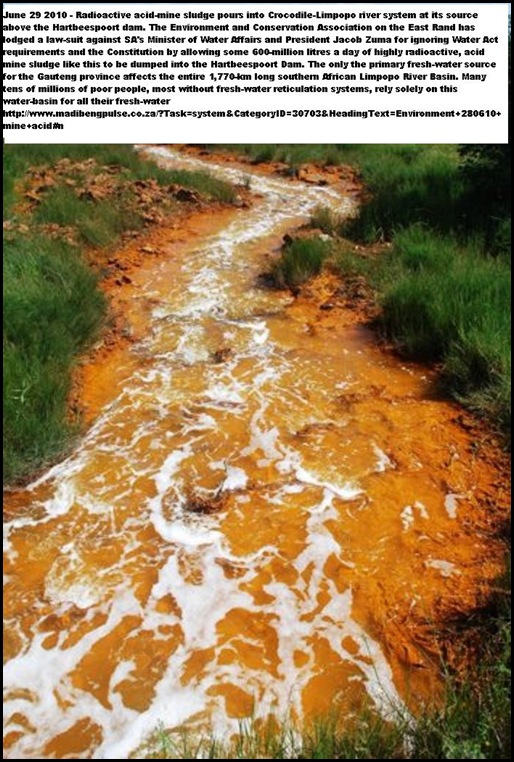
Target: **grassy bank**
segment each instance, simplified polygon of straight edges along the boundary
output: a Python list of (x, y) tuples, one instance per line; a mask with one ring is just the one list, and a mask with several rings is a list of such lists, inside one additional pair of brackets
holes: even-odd
[[(441, 383), (447, 393), (488, 419), (497, 428), (509, 434), (511, 407), (510, 176), (509, 149), (505, 146), (452, 147), (448, 146), (407, 146), (295, 147), (290, 155), (300, 162), (351, 163), (358, 166), (365, 186), (359, 214), (352, 220), (342, 220), (327, 209), (317, 209), (311, 225), (331, 236), (330, 252), (323, 261), (347, 281), (363, 276), (375, 292), (378, 309), (377, 327), (408, 357), (440, 363)], [(470, 614), (462, 620), (459, 641), (472, 629), (479, 644), (476, 669), (461, 680), (448, 676), (445, 707), (437, 709), (426, 708), (412, 728), (399, 716), (395, 729), (376, 721), (359, 723), (354, 731), (339, 733), (323, 722), (321, 733), (308, 734), (293, 752), (294, 758), (371, 759), (510, 759), (510, 580), (506, 580), (505, 589), (491, 599), (480, 615)], [(286, 266), (292, 256), (290, 243), (270, 271), (278, 285), (298, 286), (289, 273), (302, 272), (312, 256), (303, 254), (293, 270)], [(288, 160), (288, 148), (280, 145), (274, 153), (266, 146), (267, 159)], [(269, 757), (284, 758), (282, 742)], [(263, 147), (244, 149), (254, 158)]]
[[(510, 155), (507, 146), (381, 146), (303, 146), (238, 146), (251, 160), (265, 159), (292, 162), (294, 166), (313, 161), (323, 164), (349, 163), (357, 167), (365, 186), (358, 214), (350, 220), (342, 220), (326, 209), (318, 209), (311, 224), (332, 236), (331, 256), (323, 256), (344, 277), (361, 273), (374, 286), (381, 311), (377, 324), (406, 357), (441, 363), (444, 391), (487, 418), (500, 430), (510, 433), (511, 350), (510, 305), (510, 171), (506, 162)], [(311, 248), (319, 244), (302, 242), (303, 250), (286, 247), (270, 273), (277, 285), (295, 288), (310, 275), (319, 271), (318, 258)], [(374, 244), (387, 241), (393, 245), (373, 258), (362, 244)]]
[(380, 311), (377, 322), (384, 334), (396, 344), (406, 357), (441, 363), (441, 386), (449, 394), (492, 422), (494, 426), (506, 432), (510, 431), (511, 401), (511, 381), (510, 264), (503, 258), (484, 257), (480, 247), (471, 243), (463, 244), (451, 235), (442, 235), (417, 224), (401, 231), (393, 237), (392, 246), (376, 257), (370, 257), (347, 242), (337, 241), (333, 244), (333, 263), (343, 278), (354, 275), (364, 275), (376, 290)]
[(86, 264), (82, 255), (84, 248), (113, 247), (125, 232), (137, 230), (148, 222), (156, 221), (160, 208), (173, 213), (173, 188), (180, 186), (190, 189), (204, 198), (230, 202), (236, 197), (233, 187), (202, 172), (168, 171), (140, 158), (130, 146), (88, 145), (20, 145), (4, 147), (3, 369), (4, 373), (3, 402), (3, 449), (4, 483), (10, 483), (30, 474), (56, 457), (67, 447), (78, 428), (78, 421), (70, 418), (67, 407), (70, 385), (70, 372), (76, 357), (97, 335), (106, 315), (106, 305), (95, 276)]
[(318, 239), (294, 239), (284, 247), (281, 257), (272, 264), (269, 274), (272, 283), (281, 288), (288, 287), (294, 289), (298, 287), (314, 276), (320, 273), (324, 264), (331, 252), (331, 247), (328, 242)]
[(487, 252), (510, 254), (510, 146), (474, 146), (439, 145), (321, 144), (312, 145), (292, 144), (206, 145), (215, 151), (224, 150), (246, 156), (252, 161), (280, 161), (297, 170), (302, 164), (312, 162), (322, 165), (350, 165), (357, 168), (366, 190), (359, 214), (344, 230), (353, 239), (369, 243), (379, 240), (389, 240), (401, 228), (421, 221), (439, 233), (451, 232), (465, 238), (470, 235), (480, 239)]

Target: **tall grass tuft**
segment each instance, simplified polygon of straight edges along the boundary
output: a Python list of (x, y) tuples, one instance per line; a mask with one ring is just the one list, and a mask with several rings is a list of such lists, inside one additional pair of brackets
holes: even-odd
[(395, 279), (387, 284), (382, 301), (382, 323), (387, 333), (411, 357), (443, 361), (443, 378), (451, 392), (479, 410), (495, 417), (504, 428), (510, 417), (510, 348), (511, 336), (510, 307), (511, 301), (510, 268), (504, 261), (484, 258), (475, 247), (459, 245), (454, 238), (438, 235), (417, 226), (406, 230), (396, 236), (390, 263), (384, 263), (383, 268), (392, 268)]
[(270, 276), (275, 285), (280, 288), (296, 288), (321, 271), (324, 262), (330, 253), (330, 243), (315, 238), (295, 239), (284, 248), (280, 257), (271, 267)]
[(317, 229), (328, 235), (335, 235), (339, 230), (343, 224), (341, 216), (328, 207), (322, 206), (316, 207), (311, 216), (310, 223), (311, 227)]

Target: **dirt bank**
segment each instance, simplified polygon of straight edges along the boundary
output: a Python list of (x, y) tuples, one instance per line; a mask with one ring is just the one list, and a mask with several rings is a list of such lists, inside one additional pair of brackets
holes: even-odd
[[(213, 723), (216, 732), (235, 732), (247, 716), (310, 716), (336, 710), (345, 718), (364, 705), (389, 717), (392, 706), (403, 703), (414, 709), (440, 690), (441, 630), (451, 618), (478, 606), (504, 563), (498, 528), (508, 511), (508, 483), (502, 453), (458, 407), (436, 398), (431, 371), (383, 352), (364, 322), (364, 311), (350, 309), (348, 294), (328, 273), (302, 289), (297, 296), (263, 288), (258, 275), (280, 248), (285, 234), (302, 226), (318, 202), (349, 209), (336, 184), (302, 183), (266, 172), (252, 176), (253, 203), (247, 208), (198, 210), (174, 227), (163, 224), (113, 253), (105, 282), (116, 318), (112, 332), (83, 365), (77, 394), (91, 427), (73, 455), (7, 503), (5, 570), (8, 757), (128, 756), (159, 721), (193, 731)], [(158, 161), (196, 167), (199, 159), (158, 150)], [(230, 178), (240, 177), (240, 168), (227, 161), (215, 169)]]

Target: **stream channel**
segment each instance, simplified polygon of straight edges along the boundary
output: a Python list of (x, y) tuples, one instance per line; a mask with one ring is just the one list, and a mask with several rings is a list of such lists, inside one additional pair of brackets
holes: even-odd
[[(440, 662), (433, 631), (442, 615), (474, 602), (478, 590), (501, 568), (500, 552), (487, 533), (486, 507), (495, 499), (499, 473), (477, 453), (471, 434), (459, 425), (459, 408), (435, 397), (430, 373), (381, 350), (371, 332), (338, 309), (325, 312), (287, 293), (261, 287), (258, 277), (285, 234), (303, 224), (317, 205), (329, 206), (340, 214), (349, 213), (353, 202), (331, 186), (308, 185), (288, 178), (255, 173), (249, 181), (256, 198), (251, 208), (231, 210), (189, 240), (176, 243), (133, 273), (128, 320), (145, 313), (145, 334), (132, 343), (122, 381), (103, 392), (105, 404), (71, 455), (24, 489), (6, 496), (7, 522), (4, 526), (4, 645), (5, 757), (10, 758), (127, 758), (161, 722), (166, 728), (211, 729), (220, 736), (236, 732), (242, 719), (272, 714), (300, 719), (335, 710), (343, 719), (364, 706), (389, 717), (399, 705), (411, 711), (439, 690)], [(145, 151), (165, 166), (205, 168), (204, 160), (157, 146)], [(252, 170), (209, 162), (209, 170), (237, 183)]]

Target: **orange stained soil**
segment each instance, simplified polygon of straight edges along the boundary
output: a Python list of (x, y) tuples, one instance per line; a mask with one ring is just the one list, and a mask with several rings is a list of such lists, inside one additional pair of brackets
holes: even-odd
[[(80, 390), (90, 429), (73, 454), (27, 488), (7, 495), (5, 510), (4, 575), (5, 758), (123, 758), (134, 752), (160, 721), (167, 727), (213, 728), (220, 733), (237, 731), (242, 718), (268, 715), (307, 717), (336, 709), (344, 718), (365, 705), (389, 717), (400, 703), (413, 710), (440, 691), (438, 631), (448, 618), (477, 605), (502, 567), (502, 547), (493, 530), (507, 514), (509, 498), (502, 454), (459, 408), (436, 398), (432, 373), (381, 352), (357, 315), (345, 308), (334, 279), (324, 275), (297, 297), (260, 287), (258, 277), (288, 231), (303, 223), (319, 203), (347, 213), (350, 206), (336, 184), (321, 187), (258, 173), (251, 180), (256, 198), (252, 208), (194, 214), (178, 228), (160, 227), (144, 244), (132, 242), (116, 256), (127, 265), (125, 282), (108, 285), (118, 322), (115, 345), (99, 347), (81, 371)], [(202, 159), (159, 148), (147, 150), (159, 161), (195, 169), (203, 166)], [(214, 169), (237, 182), (241, 170), (226, 163)]]

